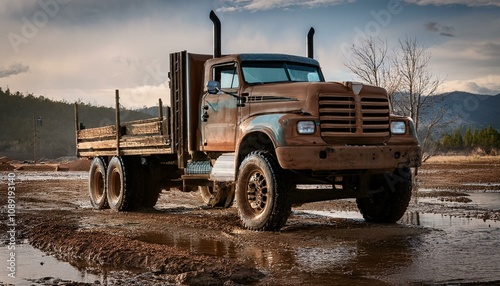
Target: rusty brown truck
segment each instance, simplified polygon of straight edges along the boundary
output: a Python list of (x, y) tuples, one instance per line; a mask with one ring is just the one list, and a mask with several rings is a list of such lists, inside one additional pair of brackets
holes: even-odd
[(199, 190), (204, 203), (213, 207), (228, 208), (235, 201), (242, 224), (250, 230), (278, 230), (285, 225), (293, 205), (316, 201), (355, 198), (359, 209), (367, 222), (397, 222), (405, 212), (411, 196), (412, 181), (410, 168), (421, 165), (421, 151), (412, 119), (391, 114), (388, 97), (385, 89), (354, 82), (326, 82), (319, 64), (312, 56), (312, 32), (309, 36), (308, 57), (279, 54), (247, 54), (221, 55), (220, 40), (220, 21), (212, 10), (210, 17), (214, 23), (214, 55), (193, 54), (185, 51), (172, 53), (170, 57), (170, 105), (165, 113), (160, 106), (158, 118), (131, 122), (121, 122), (118, 105), (116, 123), (110, 126), (84, 129), (78, 121), (78, 111), (76, 107), (77, 129), (76, 134), (77, 156), (92, 159), (89, 180), (89, 190), (92, 206), (97, 209), (108, 207), (118, 211), (130, 211), (154, 206), (161, 191), (176, 188), (183, 191)]

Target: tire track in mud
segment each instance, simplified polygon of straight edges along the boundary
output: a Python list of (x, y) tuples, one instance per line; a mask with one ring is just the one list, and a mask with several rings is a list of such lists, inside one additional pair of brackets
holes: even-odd
[(166, 282), (185, 285), (219, 285), (252, 284), (265, 277), (263, 273), (251, 266), (246, 265), (228, 259), (194, 254), (164, 245), (147, 243), (121, 236), (117, 236), (98, 231), (78, 230), (76, 223), (70, 224), (67, 217), (60, 217), (54, 216), (49, 219), (43, 219), (40, 223), (40, 216), (29, 217), (25, 217), (23, 224), (32, 226), (26, 230), (26, 235), (33, 246), (49, 253), (54, 253), (59, 257), (67, 261), (84, 261), (93, 267), (117, 270), (124, 270), (140, 272), (148, 271), (154, 274), (156, 278)]

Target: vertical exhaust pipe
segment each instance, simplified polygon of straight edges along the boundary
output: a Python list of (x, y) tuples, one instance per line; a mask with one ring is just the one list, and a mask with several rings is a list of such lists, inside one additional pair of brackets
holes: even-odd
[(313, 38), (314, 38), (315, 31), (313, 27), (311, 27), (307, 35), (307, 56), (310, 58), (314, 58), (314, 42)]
[(210, 18), (214, 25), (213, 36), (214, 46), (214, 50), (213, 57), (216, 58), (221, 57), (221, 23), (218, 17), (213, 10), (210, 13)]

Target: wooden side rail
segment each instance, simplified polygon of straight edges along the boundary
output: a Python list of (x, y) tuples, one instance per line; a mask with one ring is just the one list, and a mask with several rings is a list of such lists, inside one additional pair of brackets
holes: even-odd
[(76, 151), (78, 157), (88, 157), (122, 155), (139, 155), (162, 154), (171, 154), (170, 123), (168, 119), (163, 117), (163, 108), (161, 98), (159, 102), (159, 117), (122, 123), (120, 122), (119, 101), (119, 93), (116, 89), (116, 108), (117, 108), (115, 125), (85, 129), (83, 129), (79, 121), (78, 106), (75, 102)]

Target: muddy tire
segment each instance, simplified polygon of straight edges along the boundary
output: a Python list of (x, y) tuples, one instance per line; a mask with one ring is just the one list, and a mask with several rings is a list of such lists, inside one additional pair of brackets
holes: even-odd
[(216, 188), (214, 192), (214, 187), (210, 186), (199, 186), (198, 188), (200, 192), (203, 201), (207, 206), (214, 207), (229, 208), (233, 204), (235, 193), (235, 184), (226, 184), (222, 182), (216, 182)]
[(149, 181), (151, 182), (146, 182), (144, 199), (143, 200), (143, 204), (142, 204), (144, 208), (153, 208), (156, 204), (159, 198), (161, 191), (160, 183), (157, 181)]
[(403, 216), (407, 208), (411, 198), (412, 186), (411, 170), (408, 168), (403, 168), (395, 171), (394, 173), (381, 175), (376, 179), (377, 182), (384, 190), (369, 198), (359, 198), (356, 200), (358, 208), (366, 221), (368, 222), (383, 223), (395, 223)]
[(236, 202), (240, 219), (245, 227), (251, 230), (268, 231), (276, 231), (284, 226), (291, 212), (291, 197), (292, 185), (285, 171), (281, 169), (276, 160), (270, 153), (263, 151), (254, 151), (248, 155), (243, 161), (239, 169), (236, 190)]
[(142, 198), (140, 190), (140, 186), (142, 181), (142, 172), (136, 169), (139, 167), (133, 159), (127, 158), (125, 161), (123, 158), (114, 156), (110, 161), (108, 167), (106, 184), (107, 188), (107, 198), (110, 208), (119, 211), (131, 211), (136, 210), (142, 206)]
[(141, 170), (143, 175), (144, 196), (142, 204), (143, 208), (151, 208), (155, 206), (159, 198), (159, 196), (162, 190), (161, 183), (161, 178), (162, 174), (161, 172), (160, 163), (155, 160), (153, 160), (150, 164), (146, 166), (142, 166)]
[(101, 157), (97, 157), (92, 160), (89, 173), (89, 195), (91, 204), (94, 209), (103, 209), (108, 207), (106, 191), (106, 163)]

